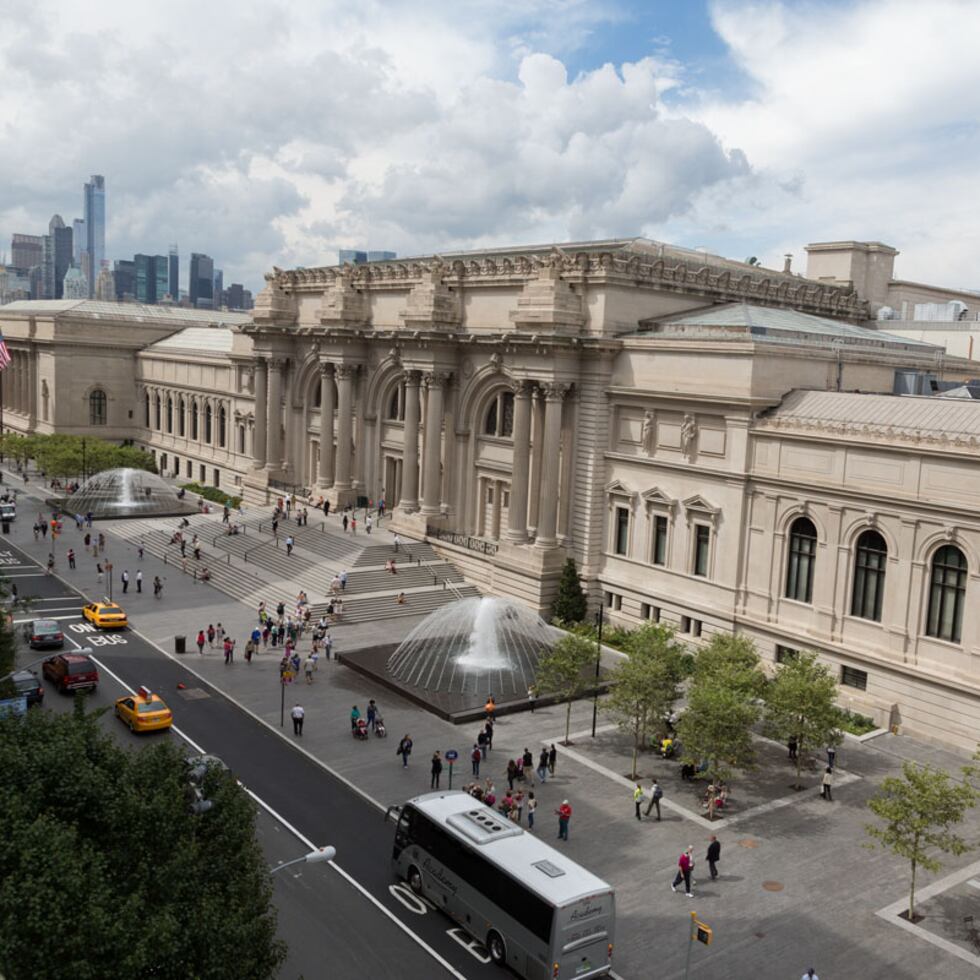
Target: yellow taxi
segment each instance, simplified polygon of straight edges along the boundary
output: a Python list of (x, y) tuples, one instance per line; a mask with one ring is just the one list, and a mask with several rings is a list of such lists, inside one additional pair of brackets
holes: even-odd
[(98, 627), (104, 629), (119, 629), (127, 627), (128, 623), (126, 614), (120, 606), (107, 601), (90, 603), (83, 606), (82, 611), (84, 618)]
[(132, 732), (154, 731), (169, 728), (172, 724), (172, 713), (161, 698), (143, 686), (136, 693), (117, 699), (115, 703), (115, 716), (127, 724)]

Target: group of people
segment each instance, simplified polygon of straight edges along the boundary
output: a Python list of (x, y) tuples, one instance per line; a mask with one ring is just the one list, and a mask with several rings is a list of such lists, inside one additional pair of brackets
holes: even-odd
[[(696, 882), (693, 878), (695, 862), (693, 855), (694, 851), (694, 845), (689, 845), (681, 855), (678, 861), (678, 869), (671, 885), (672, 891), (676, 892), (679, 885), (683, 884), (687, 898), (693, 898), (693, 886)], [(716, 880), (718, 876), (717, 864), (720, 860), (721, 852), (721, 845), (716, 836), (711, 834), (705, 860), (707, 861), (711, 880)]]

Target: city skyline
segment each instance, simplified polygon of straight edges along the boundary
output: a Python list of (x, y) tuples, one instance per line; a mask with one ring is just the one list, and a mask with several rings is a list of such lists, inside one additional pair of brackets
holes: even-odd
[[(449, 14), (443, 4), (392, 2), (382, 9), (305, 0), (282, 12), (256, 4), (149, 10), (135, 20), (111, 2), (92, 11), (44, 0), (19, 9), (0, 45), (16, 139), (0, 164), (0, 242), (20, 230), (43, 229), (54, 212), (65, 215), (63, 191), (82, 173), (104, 173), (112, 193), (108, 232), (113, 255), (160, 252), (172, 241), (218, 256), (227, 277), (256, 289), (272, 266), (327, 264), (341, 248), (390, 249), (407, 256), (436, 248), (477, 248), (515, 240), (541, 242), (641, 235), (781, 267), (783, 252), (802, 257), (803, 243), (835, 237), (907, 242), (904, 257), (932, 281), (970, 288), (980, 237), (962, 203), (975, 197), (979, 68), (969, 46), (980, 31), (980, 7), (960, 0), (937, 0), (927, 8), (902, 0), (833, 0), (824, 4), (693, 0), (689, 3), (589, 2), (462, 3)], [(82, 63), (91, 82), (75, 90), (60, 83)], [(241, 52), (261, 48), (264, 68), (259, 74)], [(113, 113), (94, 112), (93, 92), (115, 104)], [(67, 131), (72, 131), (72, 153), (58, 151)], [(198, 118), (206, 104), (208, 128), (187, 122)]]

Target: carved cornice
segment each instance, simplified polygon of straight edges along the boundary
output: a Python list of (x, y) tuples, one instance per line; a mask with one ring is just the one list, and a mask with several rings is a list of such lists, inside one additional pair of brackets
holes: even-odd
[(334, 365), (334, 375), (338, 381), (345, 380), (352, 380), (356, 375), (358, 370), (358, 366), (353, 364), (338, 364)]
[(530, 398), (534, 387), (534, 382), (526, 379), (515, 379), (510, 382), (509, 388), (516, 398)]
[(546, 401), (563, 402), (568, 395), (571, 388), (571, 384), (563, 382), (556, 382), (550, 381), (540, 383), (540, 388), (542, 395)]
[(423, 380), (425, 388), (442, 388), (448, 383), (452, 376), (451, 372), (445, 371), (432, 371), (426, 372), (423, 376)]
[(832, 421), (802, 418), (783, 418), (775, 417), (755, 419), (752, 428), (756, 433), (772, 430), (782, 433), (816, 434), (835, 439), (845, 435), (864, 441), (879, 443), (883, 440), (912, 446), (975, 449), (980, 446), (980, 434), (943, 432), (934, 430), (924, 430), (881, 423), (867, 423), (837, 420)]
[(439, 283), (445, 289), (447, 280), (460, 288), (468, 283), (507, 284), (534, 281), (565, 282), (561, 289), (571, 283), (637, 285), (706, 296), (717, 302), (747, 302), (794, 307), (820, 315), (860, 321), (870, 318), (869, 306), (853, 290), (771, 270), (729, 267), (668, 255), (662, 257), (633, 251), (627, 247), (611, 251), (582, 251), (570, 253), (555, 249), (548, 255), (514, 253), (447, 262), (439, 258), (372, 263), (354, 267), (287, 270), (276, 269), (267, 278), (268, 287), (257, 298), (255, 321), (275, 322), (286, 309), (295, 307), (294, 292), (318, 292), (328, 285), (357, 289)]

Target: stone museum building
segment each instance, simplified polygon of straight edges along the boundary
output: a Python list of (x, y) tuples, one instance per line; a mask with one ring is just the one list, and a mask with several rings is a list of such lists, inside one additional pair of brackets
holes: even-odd
[(573, 557), (592, 600), (613, 622), (667, 622), (692, 643), (723, 630), (749, 634), (772, 663), (811, 648), (838, 672), (844, 705), (886, 724), (967, 747), (980, 740), (980, 402), (943, 392), (980, 375), (980, 364), (947, 350), (936, 317), (926, 342), (914, 335), (919, 307), (955, 310), (955, 324), (975, 322), (980, 296), (894, 279), (895, 250), (879, 243), (839, 242), (809, 245), (810, 276), (773, 270), (641, 239), (453, 253), (340, 267), (272, 271), (252, 313), (240, 314), (86, 301), (16, 302), (0, 308), (0, 326), (15, 360), (4, 376), (4, 427), (9, 431), (78, 433), (130, 440), (152, 452), (163, 474), (219, 486), (262, 505), (288, 490), (361, 506), (384, 499), (396, 529), (426, 539), (486, 593), (514, 596), (546, 614), (565, 558)]

